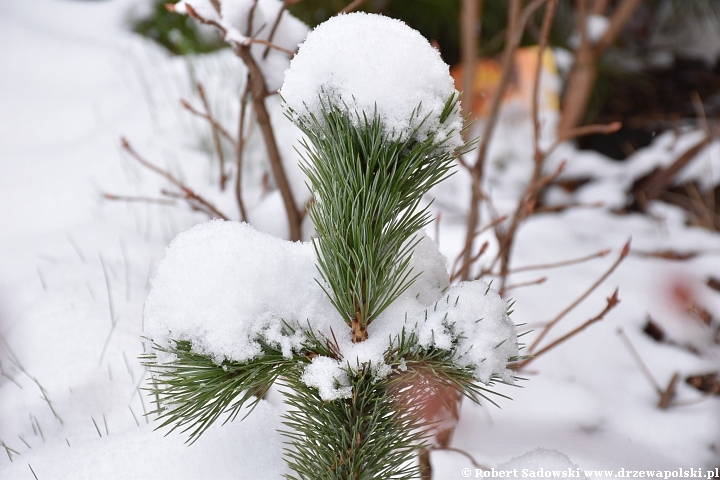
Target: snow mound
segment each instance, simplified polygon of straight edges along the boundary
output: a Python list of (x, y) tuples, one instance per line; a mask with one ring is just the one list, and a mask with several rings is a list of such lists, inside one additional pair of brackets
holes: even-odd
[(315, 28), (308, 36), (291, 62), (280, 92), (291, 115), (297, 118), (313, 115), (321, 120), (322, 103), (330, 100), (335, 105), (345, 105), (349, 111), (359, 114), (353, 119), (359, 121), (363, 114), (370, 118), (377, 112), (389, 138), (407, 139), (418, 127), (417, 138), (421, 141), (434, 132), (438, 141), (445, 141), (444, 148), (455, 149), (463, 144), (460, 134), (462, 120), (458, 108), (442, 123), (440, 118), (447, 100), (456, 93), (449, 68), (442, 60), (438, 51), (418, 32), (398, 20), (378, 15), (357, 12), (334, 17)]
[[(261, 341), (282, 349), (283, 355), (289, 358), (300, 349), (305, 338), (303, 331), (311, 327), (316, 334), (337, 342), (342, 359), (316, 356), (306, 370), (303, 378), (307, 385), (317, 388), (323, 400), (347, 398), (352, 392), (347, 375), (348, 368), (370, 363), (379, 379), (387, 376), (393, 367), (385, 364), (387, 351), (403, 330), (416, 335), (419, 347), (444, 349), (455, 353), (458, 365), (474, 367), (477, 380), (487, 384), (494, 375), (512, 383), (512, 376), (505, 364), (518, 353), (515, 330), (506, 313), (508, 305), (482, 281), (467, 282), (450, 288), (444, 258), (430, 238), (421, 234), (409, 266), (420, 275), (414, 284), (368, 327), (369, 337), (365, 342), (353, 344), (348, 326), (334, 308), (317, 280), (316, 254), (312, 243), (289, 242), (257, 231), (245, 223), (212, 220), (181, 233), (169, 245), (165, 259), (160, 263), (144, 308), (144, 336), (161, 347), (172, 348), (174, 341), (190, 341), (193, 351), (211, 358), (218, 364), (225, 360), (243, 362), (262, 355)], [(158, 352), (160, 362), (173, 361), (172, 357)]]

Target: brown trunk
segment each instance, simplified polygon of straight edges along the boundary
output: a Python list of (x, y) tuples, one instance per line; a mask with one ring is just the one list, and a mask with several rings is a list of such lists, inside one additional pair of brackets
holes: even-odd
[(430, 450), (427, 448), (421, 448), (419, 451), (418, 457), (420, 476), (420, 480), (432, 480), (432, 467), (430, 461)]
[(582, 123), (592, 91), (596, 77), (597, 71), (596, 63), (597, 59), (593, 47), (588, 44), (580, 46), (576, 54), (575, 63), (568, 77), (566, 90), (563, 100), (563, 105), (561, 118), (558, 127), (558, 137), (562, 137), (570, 130), (578, 126)]
[(367, 335), (366, 326), (362, 324), (358, 318), (353, 318), (351, 323), (352, 333), (352, 343), (361, 343), (367, 339)]

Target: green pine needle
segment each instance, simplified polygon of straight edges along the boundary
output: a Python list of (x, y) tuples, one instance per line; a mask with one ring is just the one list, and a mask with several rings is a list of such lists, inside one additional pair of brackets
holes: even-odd
[[(356, 318), (363, 326), (368, 325), (412, 284), (420, 272), (413, 272), (409, 264), (412, 253), (419, 240), (417, 232), (432, 221), (428, 206), (420, 207), (424, 193), (449, 176), (454, 156), (433, 134), (424, 139), (418, 139), (418, 131), (426, 119), (414, 118), (415, 130), (405, 137), (393, 138), (376, 112), (369, 118), (321, 98), (321, 118), (311, 115), (298, 118), (291, 110), (288, 115), (308, 137), (303, 141), (304, 157), (303, 170), (308, 177), (315, 201), (309, 211), (317, 232), (316, 250), (322, 286), (332, 303), (349, 325)], [(458, 105), (458, 98), (454, 95), (448, 99), (441, 118), (443, 123)]]

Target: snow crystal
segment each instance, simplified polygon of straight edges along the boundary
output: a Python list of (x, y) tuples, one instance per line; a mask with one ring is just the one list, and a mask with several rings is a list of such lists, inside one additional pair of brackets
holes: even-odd
[(520, 471), (528, 470), (534, 472), (537, 477), (546, 478), (568, 478), (568, 473), (571, 472), (579, 478), (586, 478), (584, 472), (580, 470), (578, 465), (573, 463), (566, 455), (556, 450), (551, 450), (540, 448), (514, 458), (507, 462), (497, 466), (495, 470), (502, 470), (506, 471), (514, 469)]
[(407, 138), (423, 119), (427, 117), (416, 135), (421, 139), (436, 131), (438, 142), (447, 138), (446, 148), (453, 149), (463, 144), (460, 135), (462, 120), (457, 108), (442, 126), (439, 118), (447, 100), (456, 92), (448, 67), (442, 60), (438, 51), (419, 33), (398, 20), (378, 15), (357, 12), (334, 17), (315, 28), (308, 36), (291, 62), (280, 91), (290, 111), (300, 118), (311, 114), (321, 118), (321, 95), (326, 102), (328, 97), (337, 105), (345, 104), (349, 110), (372, 117), (375, 112), (379, 115), (389, 136), (393, 138)]
[(330, 401), (343, 398), (350, 398), (352, 395), (352, 389), (346, 371), (344, 370), (341, 362), (331, 358), (323, 356), (316, 356), (305, 370), (302, 379), (306, 385), (317, 388), (322, 399), (326, 401)]
[[(219, 14), (214, 8), (209, 0), (184, 0), (175, 5), (175, 10), (180, 13), (186, 13), (186, 5), (192, 6), (201, 17), (213, 20), (225, 30), (225, 40), (231, 43), (246, 44), (254, 39), (269, 42), (293, 53), (309, 31), (309, 27), (288, 12), (280, 0), (222, 0)], [(260, 43), (253, 43), (250, 49), (250, 53), (262, 72), (268, 91), (273, 92), (278, 90), (282, 84), (284, 72), (289, 67), (291, 53)], [(276, 28), (274, 26), (279, 16)]]

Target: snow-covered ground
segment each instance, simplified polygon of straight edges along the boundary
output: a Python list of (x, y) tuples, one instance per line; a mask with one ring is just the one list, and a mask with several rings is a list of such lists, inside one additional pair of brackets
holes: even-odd
[[(213, 426), (197, 443), (187, 447), (181, 434), (152, 431), (152, 399), (142, 390), (146, 376), (140, 362), (143, 305), (155, 267), (172, 237), (207, 217), (165, 205), (103, 201), (101, 192), (153, 196), (166, 185), (120, 151), (120, 137), (125, 135), (148, 159), (166, 167), (215, 200), (220, 208), (233, 213), (232, 195), (214, 195), (216, 172), (199, 146), (207, 137), (205, 126), (180, 108), (178, 98), (193, 99), (189, 86), (191, 72), (205, 84), (220, 118), (231, 119), (239, 107), (221, 103), (242, 85), (242, 68), (227, 51), (194, 62), (171, 57), (129, 32), (124, 20), (136, 1), (4, 0), (0, 5), (0, 221), (0, 447), (0, 478), (279, 478), (285, 471), (278, 429), (283, 408), (280, 395), (271, 395), (245, 421)], [(684, 376), (719, 370), (720, 349), (710, 342), (708, 332), (683, 312), (672, 293), (685, 288), (716, 318), (720, 316), (720, 293), (705, 286), (708, 277), (720, 277), (720, 235), (704, 229), (687, 227), (681, 210), (655, 203), (656, 218), (635, 214), (620, 216), (598, 207), (532, 217), (520, 231), (513, 265), (545, 264), (613, 248), (611, 255), (574, 266), (515, 274), (510, 284), (548, 276), (544, 284), (509, 291), (516, 301), (512, 320), (536, 327), (565, 308), (606, 271), (630, 236), (633, 250), (617, 270), (548, 336), (551, 341), (598, 313), (617, 286), (621, 302), (604, 320), (530, 364), (521, 388), (501, 388), (513, 401), (500, 400), (501, 409), (465, 404), (452, 446), (470, 453), (482, 465), (495, 466), (539, 447), (561, 451), (583, 470), (710, 468), (720, 466), (720, 399), (706, 398), (683, 382), (678, 383), (677, 406), (658, 410), (659, 397), (616, 332), (621, 327), (660, 384), (665, 387), (675, 371)], [(572, 201), (622, 203), (624, 189), (641, 174), (678, 156), (699, 138), (692, 132), (675, 139), (669, 132), (623, 166), (564, 145), (553, 160), (568, 159), (567, 175), (591, 173), (601, 179), (579, 190)], [(440, 250), (453, 259), (461, 247), (468, 190), (467, 177), (461, 172), (438, 189)], [(267, 169), (250, 154), (245, 179), (251, 219), (258, 229), (286, 236), (279, 195), (262, 193), (262, 178)], [(465, 478), (462, 470), (474, 466), (456, 450), (432, 453), (435, 479)], [(641, 331), (649, 314), (677, 343), (692, 343), (701, 354), (655, 342)], [(716, 144), (694, 163), (695, 174), (707, 179), (720, 174), (720, 147)], [(512, 160), (513, 135), (501, 133), (492, 158), (509, 158), (505, 171), (523, 171), (522, 160)], [(493, 185), (500, 209), (517, 186), (510, 174)], [(640, 255), (659, 250), (700, 253), (687, 261), (676, 261)], [(290, 139), (280, 143), (286, 158), (293, 159)], [(302, 188), (296, 171), (292, 185)]]

